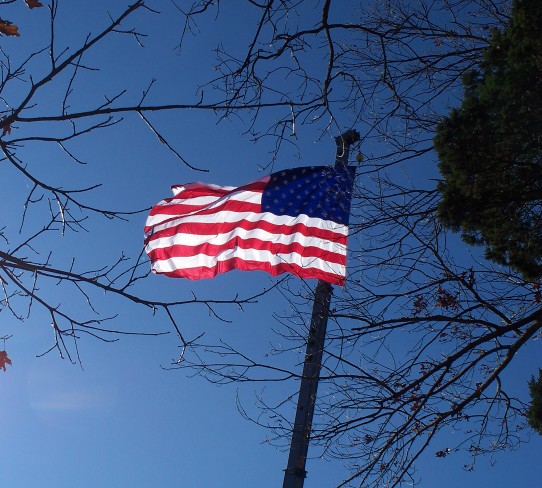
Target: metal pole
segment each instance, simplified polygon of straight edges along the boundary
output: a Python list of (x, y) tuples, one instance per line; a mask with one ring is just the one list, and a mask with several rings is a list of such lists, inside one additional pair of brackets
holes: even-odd
[[(332, 292), (332, 286), (327, 282), (319, 280), (316, 288), (302, 376), (295, 419), (290, 448), (288, 462), (284, 477), (283, 488), (303, 488), (305, 478), (307, 473), (305, 469), (317, 392), (329, 312), (329, 308)], [(359, 135), (355, 130), (350, 130), (336, 138), (337, 148), (335, 165), (347, 164), (350, 145), (359, 140)]]

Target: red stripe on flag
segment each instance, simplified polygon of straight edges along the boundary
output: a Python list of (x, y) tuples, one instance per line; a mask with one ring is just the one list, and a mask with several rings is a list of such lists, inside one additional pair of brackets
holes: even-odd
[(261, 205), (253, 203), (240, 201), (231, 199), (218, 203), (210, 203), (203, 205), (171, 204), (166, 206), (154, 207), (150, 214), (151, 216), (162, 215), (173, 215), (177, 217), (181, 217), (189, 214), (206, 215), (214, 214), (219, 211), (229, 211), (241, 213), (241, 212), (260, 213), (261, 211)]
[(205, 196), (216, 196), (218, 199), (231, 193), (245, 192), (263, 192), (269, 180), (269, 177), (265, 177), (261, 179), (243, 186), (232, 188), (222, 187), (215, 185), (211, 185), (199, 182), (190, 183), (182, 185), (175, 185), (171, 187), (175, 196), (170, 199), (166, 199), (165, 201), (181, 197), (184, 198), (191, 198)]

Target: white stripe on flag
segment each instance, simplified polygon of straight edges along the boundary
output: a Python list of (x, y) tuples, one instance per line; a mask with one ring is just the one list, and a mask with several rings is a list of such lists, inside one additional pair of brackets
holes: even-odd
[(309, 217), (305, 215), (300, 215), (296, 217), (292, 217), (285, 215), (277, 215), (266, 212), (263, 213), (220, 211), (211, 214), (199, 215), (192, 215), (177, 217), (169, 215), (170, 220), (161, 224), (152, 224), (153, 217), (149, 217), (147, 221), (147, 228), (154, 225), (153, 229), (145, 233), (145, 238), (151, 237), (155, 233), (185, 223), (234, 223), (243, 220), (250, 222), (254, 222), (265, 221), (277, 226), (290, 226), (300, 224), (318, 229), (321, 229), (345, 236), (348, 236), (348, 226), (342, 224), (338, 224), (332, 221)]

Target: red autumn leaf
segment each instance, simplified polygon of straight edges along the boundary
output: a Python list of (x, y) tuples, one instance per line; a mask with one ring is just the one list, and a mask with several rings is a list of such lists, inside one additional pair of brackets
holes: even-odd
[(30, 9), (32, 9), (38, 7), (42, 7), (43, 5), (42, 3), (36, 0), (25, 0), (25, 2)]
[(5, 373), (6, 369), (6, 364), (7, 364), (11, 365), (12, 363), (8, 356), (6, 351), (0, 351), (0, 369), (3, 369)]
[(0, 34), (3, 34), (7, 36), (20, 36), (17, 25), (14, 25), (9, 21), (4, 20), (0, 19)]
[[(7, 134), (11, 134), (11, 124), (7, 124), (2, 127), (2, 136), (4, 136)], [(0, 121), (0, 125), (5, 121), (7, 117), (3, 117)]]

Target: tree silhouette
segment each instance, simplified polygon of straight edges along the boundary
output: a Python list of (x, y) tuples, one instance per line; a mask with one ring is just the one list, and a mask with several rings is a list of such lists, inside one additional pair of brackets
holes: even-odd
[[(38, 311), (46, 313), (46, 324), (53, 332), (53, 343), (45, 353), (54, 350), (74, 361), (80, 361), (77, 343), (82, 334), (110, 342), (123, 334), (156, 335), (164, 333), (165, 326), (146, 328), (122, 325), (115, 315), (99, 311), (104, 305), (119, 299), (126, 304), (133, 303), (161, 316), (170, 323), (183, 348), (189, 345), (178, 326), (175, 309), (199, 303), (215, 315), (220, 304), (239, 305), (251, 300), (247, 298), (201, 300), (192, 295), (180, 300), (166, 301), (146, 297), (138, 284), (149, 274), (149, 265), (141, 256), (129, 256), (122, 252), (118, 256), (98, 263), (75, 247), (69, 248), (70, 236), (88, 231), (96, 220), (110, 221), (119, 225), (146, 209), (114, 210), (104, 205), (98, 192), (103, 182), (69, 186), (71, 168), (92, 168), (95, 164), (78, 154), (94, 144), (102, 144), (101, 134), (113, 131), (129, 117), (139, 117), (149, 129), (150, 138), (188, 168), (195, 169), (155, 127), (149, 115), (166, 112), (217, 109), (217, 104), (153, 102), (152, 90), (154, 79), (136, 95), (122, 84), (127, 81), (120, 78), (113, 96), (107, 83), (111, 77), (108, 62), (110, 43), (132, 41), (126, 49), (134, 49), (135, 60), (145, 38), (144, 25), (160, 13), (141, 0), (119, 9), (115, 17), (103, 12), (101, 27), (77, 44), (67, 44), (61, 30), (62, 7), (54, 0), (23, 18), (23, 10), (17, 8), (19, 35), (3, 42), (0, 52), (0, 93), (4, 108), (0, 111), (0, 150), (4, 185), (22, 190), (11, 199), (9, 223), (0, 229), (0, 282), (3, 292), (0, 307), (20, 321), (38, 316)], [(38, 46), (27, 40), (32, 29), (44, 35)], [(22, 2), (3, 2), (1, 8), (12, 16), (8, 9), (22, 6)], [(26, 1), (30, 8), (39, 7), (38, 2)], [(78, 180), (89, 181), (88, 172)], [(14, 26), (8, 21), (2, 21), (4, 26)], [(23, 203), (21, 212), (17, 211), (19, 202)], [(4, 29), (0, 31), (7, 35), (14, 35)]]
[(531, 404), (528, 410), (528, 419), (530, 426), (542, 435), (542, 370), (539, 370), (539, 376), (536, 380), (533, 376), (529, 382), (529, 386), (531, 397)]
[(542, 104), (536, 95), (542, 88), (542, 40), (541, 31), (542, 11), (537, 1), (517, 0), (514, 4), (509, 25), (502, 31), (494, 30), (480, 70), (464, 74), (465, 96), (460, 108), (454, 110), (438, 125), (435, 143), (444, 180), (439, 185), (443, 200), (439, 203), (439, 217), (443, 224), (456, 231), (461, 230), (463, 239), (470, 244), (486, 246), (486, 256), (497, 263), (512, 266), (529, 279), (536, 279), (542, 276), (542, 223), (541, 219), (542, 191), (542, 142), (539, 135), (542, 128)]
[[(354, 127), (361, 133), (364, 160), (359, 169), (352, 211), (348, 284), (333, 296), (312, 438), (316, 455), (343, 460), (349, 470), (340, 486), (396, 486), (417, 480), (414, 463), (426, 452), (447, 460), (463, 451), (472, 456), (468, 470), (480, 455), (514, 447), (520, 442), (527, 407), (508, 372), (541, 331), (540, 284), (505, 266), (499, 266), (461, 245), (438, 221), (437, 159), (432, 144), (436, 125), (461, 101), (463, 76), (479, 66), (492, 38), (492, 27), (503, 30), (510, 20), (510, 2), (502, 0), (352, 2), (348, 9), (339, 0), (308, 2), (300, 0), (231, 2), (204, 0), (161, 4), (140, 0), (104, 18), (101, 29), (68, 48), (59, 38), (61, 7), (55, 0), (48, 4), (48, 36), (42, 46), (32, 46), (24, 57), (17, 53), (14, 42), (25, 42), (25, 18), (17, 19), (20, 37), (2, 37), (2, 114), (0, 148), (7, 182), (24, 181), (23, 209), (18, 222), (1, 229), (0, 280), (4, 291), (0, 306), (22, 320), (45, 310), (53, 333), (51, 349), (78, 361), (78, 338), (84, 334), (109, 340), (122, 333), (141, 333), (100, 311), (117, 298), (158, 313), (158, 322), (168, 321), (180, 340), (184, 352), (174, 366), (203, 374), (213, 382), (270, 382), (291, 389), (291, 395), (260, 397), (261, 415), (239, 407), (249, 418), (270, 429), (269, 440), (283, 446), (288, 444), (313, 292), (312, 285), (291, 277), (280, 284), (280, 292), (288, 299), (287, 312), (276, 311), (278, 341), (263, 358), (226, 341), (215, 343), (184, 337), (178, 321), (182, 308), (196, 303), (219, 315), (221, 304), (238, 306), (252, 299), (228, 296), (208, 301), (188, 296), (175, 302), (148, 298), (144, 284), (149, 267), (139, 255), (122, 255), (100, 264), (59, 241), (61, 237), (84, 231), (96, 218), (119, 225), (138, 210), (111, 210), (96, 183), (71, 187), (62, 172), (38, 166), (26, 150), (35, 145), (41, 151), (49, 150), (68, 167), (86, 168), (78, 151), (136, 117), (150, 130), (149, 136), (186, 167), (196, 168), (154, 121), (157, 114), (189, 110), (209, 113), (221, 120), (241, 120), (248, 139), (274, 145), (267, 171), (283, 153)], [(226, 33), (216, 49), (215, 77), (195, 88), (197, 96), (157, 94), (153, 77), (136, 95), (121, 84), (103, 86), (88, 78), (100, 74), (102, 81), (113, 78), (105, 61), (114, 42), (130, 42), (134, 50), (145, 44), (148, 21), (177, 14), (182, 30), (178, 48), (182, 57), (192, 36), (210, 29)], [(450, 427), (457, 433), (454, 446), (441, 434)], [(84, 305), (75, 309), (59, 299), (66, 295)], [(230, 25), (232, 17), (244, 19), (245, 30)], [(46, 281), (54, 285), (54, 293), (44, 291)], [(46, 8), (29, 11), (36, 19)]]
[[(495, 265), (455, 240), (441, 225), (436, 213), (441, 198), (436, 186), (436, 159), (432, 143), (436, 126), (461, 99), (462, 78), (481, 65), (497, 29), (504, 32), (511, 19), (510, 2), (463, 1), (357, 2), (346, 10), (341, 2), (323, 1), (307, 10), (305, 2), (247, 2), (254, 15), (253, 31), (246, 49), (217, 47), (218, 76), (201, 89), (221, 87), (231, 107), (227, 114), (243, 114), (250, 125), (249, 134), (256, 140), (274, 136), (277, 148), (303, 137), (303, 131), (338, 134), (353, 126), (362, 134), (361, 146), (365, 157), (358, 170), (357, 201), (353, 201), (348, 284), (333, 295), (320, 386), (311, 438), (313, 455), (339, 459), (350, 468), (350, 475), (336, 486), (397, 486), (418, 481), (415, 471), (416, 461), (429, 449), (437, 458), (451, 458), (464, 451), (472, 460), (462, 463), (466, 469), (474, 469), (478, 456), (516, 447), (522, 439), (526, 406), (508, 373), (516, 357), (540, 334), (542, 314), (538, 281), (523, 276), (511, 267)], [(277, 315), (279, 340), (266, 358), (257, 357), (233, 344), (200, 344), (209, 353), (203, 358), (188, 357), (178, 367), (198, 370), (213, 382), (291, 382), (291, 396), (261, 398), (259, 415), (239, 407), (247, 417), (270, 430), (268, 440), (286, 447), (291, 432), (295, 400), (313, 293), (309, 283), (298, 286), (294, 278), (281, 285), (291, 311)], [(185, 13), (184, 35), (204, 28), (206, 19), (228, 17), (226, 2), (197, 1)], [(442, 433), (451, 429), (456, 433), (454, 446)]]

